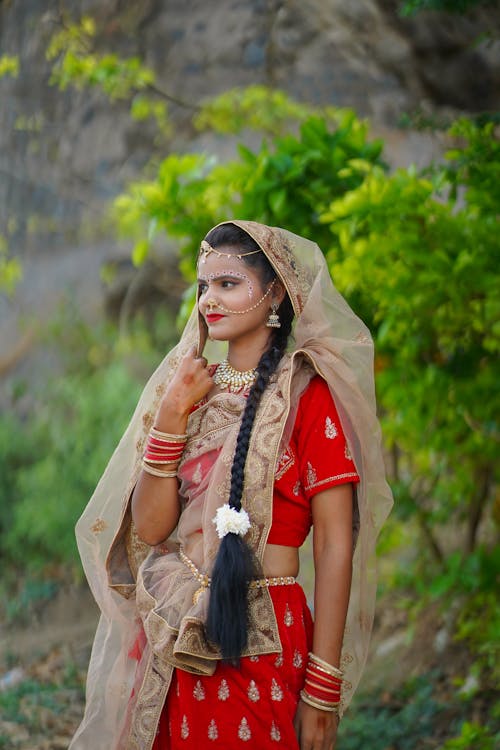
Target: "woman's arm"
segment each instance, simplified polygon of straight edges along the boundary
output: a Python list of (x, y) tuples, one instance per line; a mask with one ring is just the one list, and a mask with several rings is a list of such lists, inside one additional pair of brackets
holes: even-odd
[[(314, 496), (312, 500), (313, 530), (313, 546), (315, 573), (313, 653), (333, 666), (339, 667), (350, 590), (352, 570), (352, 514), (353, 492), (351, 483), (330, 488)], [(296, 718), (296, 723), (301, 750), (332, 750), (335, 745), (337, 719), (335, 715), (312, 707), (300, 700)]]
[[(166, 478), (153, 476), (142, 470), (132, 496), (132, 516), (139, 538), (150, 545), (155, 545), (165, 540), (176, 527), (180, 513), (180, 504), (178, 492), (178, 481), (176, 477)], [(207, 394), (214, 384), (206, 367), (206, 359), (195, 357), (195, 352), (191, 351), (183, 359), (164, 395), (154, 426), (162, 432), (174, 434), (185, 434), (188, 418), (193, 405)]]

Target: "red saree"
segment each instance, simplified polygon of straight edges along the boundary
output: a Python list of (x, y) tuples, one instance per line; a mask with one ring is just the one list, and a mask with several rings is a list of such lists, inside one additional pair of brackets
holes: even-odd
[(312, 633), (312, 620), (301, 586), (294, 584), (270, 588), (283, 650), (281, 654), (268, 654), (242, 658), (238, 669), (219, 662), (212, 676), (198, 676), (179, 669), (175, 670), (160, 721), (153, 750), (199, 749), (213, 746), (229, 750), (240, 746), (267, 748), (281, 745), (289, 750), (299, 749), (293, 723), (300, 689), (303, 685), (307, 654), (311, 647)]

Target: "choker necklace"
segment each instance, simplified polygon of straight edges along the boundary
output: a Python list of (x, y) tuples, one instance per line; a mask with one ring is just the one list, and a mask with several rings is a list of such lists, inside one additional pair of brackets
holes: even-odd
[(229, 391), (236, 391), (252, 385), (256, 378), (257, 373), (256, 368), (242, 372), (235, 369), (231, 366), (226, 358), (218, 366), (213, 376), (213, 380), (215, 384), (228, 388)]

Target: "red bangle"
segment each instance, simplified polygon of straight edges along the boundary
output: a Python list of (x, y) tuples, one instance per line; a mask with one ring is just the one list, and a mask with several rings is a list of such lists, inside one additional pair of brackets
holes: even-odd
[(306, 668), (306, 673), (310, 675), (319, 681), (325, 684), (330, 685), (335, 685), (339, 686), (342, 684), (342, 680), (333, 676), (327, 674), (314, 669), (309, 663)]
[(329, 701), (334, 703), (339, 702), (340, 698), (340, 691), (327, 691), (323, 690), (312, 684), (306, 681), (305, 686), (306, 691), (312, 696), (317, 698), (321, 700)]

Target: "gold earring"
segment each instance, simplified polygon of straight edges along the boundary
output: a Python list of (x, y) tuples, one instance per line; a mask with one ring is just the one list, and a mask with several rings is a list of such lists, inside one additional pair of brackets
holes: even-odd
[(266, 323), (266, 327), (276, 328), (280, 328), (281, 324), (279, 316), (277, 312), (278, 306), (275, 302), (272, 305), (272, 310), (270, 314)]

